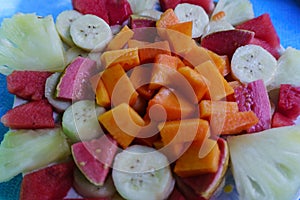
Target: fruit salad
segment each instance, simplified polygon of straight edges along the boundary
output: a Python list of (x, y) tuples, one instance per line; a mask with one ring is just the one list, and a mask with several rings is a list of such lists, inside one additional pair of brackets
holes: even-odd
[(51, 16), (40, 17), (35, 14), (20, 13), (3, 20), (0, 29), (0, 73), (6, 76), (7, 91), (16, 97), (14, 106), (1, 117), (1, 123), (9, 128), (0, 145), (0, 182), (7, 182), (21, 173), (20, 200), (45, 199), (97, 199), (101, 200), (122, 199), (134, 200), (145, 199), (155, 200), (238, 199), (298, 199), (300, 188), (300, 127), (298, 122), (300, 111), (300, 50), (290, 47), (283, 49), (271, 17), (267, 12), (257, 17), (249, 0), (220, 0), (216, 3), (211, 0), (200, 1), (194, 0), (126, 0), (116, 1), (94, 0), (72, 0), (72, 9), (60, 12), (55, 19)]

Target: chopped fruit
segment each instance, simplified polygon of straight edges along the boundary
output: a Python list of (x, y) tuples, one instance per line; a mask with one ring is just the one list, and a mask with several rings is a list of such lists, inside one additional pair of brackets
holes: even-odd
[(227, 138), (232, 166), (232, 170), (234, 179), (240, 199), (259, 199), (263, 200), (276, 199), (297, 199), (300, 186), (300, 179), (296, 178), (300, 176), (299, 165), (300, 167), (300, 144), (300, 125), (269, 129), (253, 134), (248, 134), (237, 136), (233, 136)]
[(238, 112), (238, 106), (236, 102), (220, 101), (202, 100), (199, 105), (200, 117), (203, 118), (208, 119), (213, 115), (217, 113), (224, 113), (222, 114), (229, 113), (234, 113)]
[(182, 178), (177, 177), (177, 181), (179, 190), (180, 190), (185, 197), (185, 198), (189, 200), (210, 199), (212, 196), (222, 184), (224, 180), (225, 174), (227, 172), (229, 161), (229, 152), (228, 145), (225, 139), (219, 138), (218, 140), (218, 144), (220, 151), (220, 157), (217, 172), (213, 173), (209, 173), (192, 177)]
[(220, 11), (220, 12), (214, 14), (211, 18), (212, 21), (217, 21), (223, 19), (225, 15), (226, 15), (224, 11)]
[(96, 103), (100, 106), (107, 108), (111, 106), (111, 102), (110, 97), (104, 84), (104, 83), (101, 78), (99, 78), (98, 83), (96, 87), (95, 94), (96, 92)]
[(147, 113), (150, 114), (150, 118), (156, 121), (173, 120), (185, 119), (190, 117), (196, 115), (197, 111), (195, 105), (191, 103), (184, 97), (179, 93), (174, 93), (174, 90), (162, 87), (156, 95), (148, 102)]
[(259, 119), (259, 122), (249, 129), (248, 132), (256, 132), (271, 128), (271, 107), (268, 94), (265, 86), (262, 80), (258, 80), (243, 86), (241, 86), (235, 89), (235, 93), (234, 95), (240, 111), (253, 111)]
[(130, 48), (128, 49), (122, 49), (118, 50), (106, 51), (101, 55), (101, 61), (104, 67), (105, 66), (107, 68), (117, 64), (120, 64), (126, 71), (131, 69), (136, 66), (140, 64), (140, 62), (137, 48)]
[(270, 44), (265, 41), (258, 38), (255, 38), (255, 37), (251, 40), (250, 44), (252, 44), (260, 46), (266, 50), (270, 53), (277, 59), (279, 59), (280, 55), (280, 50), (282, 49), (278, 48), (275, 48), (270, 45)]
[(186, 199), (180, 191), (175, 187), (171, 194), (170, 195), (168, 199), (171, 200), (186, 200)]
[(126, 0), (107, 0), (109, 1), (105, 1), (105, 5), (108, 12), (109, 22), (110, 25), (114, 25), (118, 24), (121, 25), (129, 18), (132, 13), (133, 15), (129, 2)]
[(215, 64), (219, 70), (220, 72), (224, 77), (228, 75), (231, 71), (231, 69), (229, 61), (228, 56), (224, 55), (225, 56), (221, 56), (213, 52), (214, 51), (207, 50), (207, 52), (212, 60)]
[(171, 52), (170, 47), (168, 41), (158, 41), (160, 42), (156, 42), (148, 44), (144, 46), (138, 50), (139, 54), (140, 62), (143, 63), (149, 63), (154, 62), (155, 57), (160, 54), (164, 54), (171, 55)]
[(184, 22), (171, 25), (167, 26), (167, 29), (171, 29), (172, 30), (177, 31), (187, 36), (192, 37), (192, 32), (193, 22), (191, 21), (186, 21), (188, 22)]
[(108, 24), (109, 22), (108, 11), (105, 4), (105, 1), (101, 0), (72, 0), (72, 5), (74, 9), (83, 14), (92, 14), (97, 16), (101, 18), (107, 22)]
[(108, 136), (104, 135), (102, 137), (88, 141), (80, 142), (76, 143), (71, 146), (73, 159), (76, 165), (87, 179), (92, 183), (98, 186), (102, 186), (104, 183), (107, 177), (113, 162), (116, 153), (118, 149), (117, 142)]
[(195, 42), (194, 41), (190, 47), (190, 48), (183, 50), (185, 51), (180, 50), (180, 56), (184, 57), (183, 58), (183, 61), (186, 65), (191, 67), (192, 68), (196, 67), (198, 65), (211, 60), (211, 58), (207, 50), (207, 49), (204, 48), (200, 46)]
[(125, 25), (121, 30), (108, 44), (106, 49), (109, 50), (115, 50), (123, 48), (128, 41), (133, 37), (134, 33), (129, 27)]
[(156, 23), (156, 27), (159, 28), (166, 28), (171, 25), (177, 24), (179, 23), (179, 19), (178, 18), (174, 12), (174, 10), (172, 9), (167, 9), (161, 16), (161, 17)]
[(282, 84), (280, 87), (279, 96), (278, 107), (277, 105), (278, 112), (279, 112), (284, 115), (288, 118), (292, 120), (295, 120), (300, 114), (300, 103), (299, 105), (300, 99), (300, 87), (298, 87), (288, 84)]
[(249, 44), (254, 37), (254, 32), (244, 30), (240, 30), (234, 29), (236, 30), (230, 30), (215, 32), (205, 36), (201, 41), (201, 45), (205, 48), (206, 48), (220, 55), (227, 55), (230, 60), (235, 51), (238, 47), (243, 46)]
[(53, 115), (53, 111), (52, 107), (48, 102), (47, 100), (37, 100), (39, 101), (34, 101), (23, 104), (20, 105), (13, 108), (1, 117), (1, 122), (6, 126), (13, 129), (27, 129), (50, 128), (54, 128), (55, 125)]
[(130, 18), (130, 27), (133, 29), (148, 27), (155, 27), (156, 25), (156, 20), (150, 17), (143, 16), (137, 15), (131, 15)]
[(126, 148), (130, 145), (133, 140), (138, 134), (142, 127), (145, 123), (144, 121), (133, 108), (132, 108), (127, 104), (123, 103), (119, 105), (99, 116), (98, 120), (100, 121), (100, 122), (104, 127), (113, 137), (118, 143), (121, 147)]
[(52, 74), (51, 72), (31, 71), (14, 71), (6, 77), (7, 84), (7, 88), (9, 92), (21, 98), (29, 100), (40, 100), (44, 98), (45, 88), (45, 84), (48, 77)]
[(61, 77), (59, 83), (57, 84), (56, 91), (56, 97), (59, 98), (67, 100), (72, 100), (76, 101), (86, 99), (92, 99), (94, 98), (94, 94), (89, 79), (96, 73), (97, 69), (96, 63), (95, 61), (88, 58), (78, 57), (74, 59), (70, 65), (68, 65)]
[(213, 136), (214, 135), (226, 135), (239, 134), (249, 129), (253, 126), (257, 124), (259, 121), (258, 117), (257, 117), (253, 111), (243, 111), (245, 112), (225, 113), (216, 113), (211, 116), (210, 121), (211, 128)]
[(255, 33), (255, 38), (259, 39), (266, 42), (270, 45), (271, 48), (278, 49), (280, 48), (280, 40), (278, 36), (274, 26), (271, 20), (270, 15), (266, 13), (267, 14), (263, 14), (255, 18), (249, 20), (241, 24), (236, 27), (238, 29), (242, 29), (252, 31)]
[(176, 6), (180, 3), (181, 3), (181, 0), (159, 0), (161, 8), (162, 8), (162, 11), (165, 11), (169, 9), (173, 9), (174, 10)]
[(123, 68), (120, 64), (118, 64), (104, 70), (101, 74), (101, 78), (103, 82), (109, 96), (112, 105), (116, 106), (122, 103), (127, 103), (130, 105), (134, 105), (137, 99), (138, 95), (132, 83)]
[(271, 127), (274, 128), (285, 126), (289, 126), (294, 125), (296, 124), (290, 119), (282, 114), (278, 112), (276, 112), (273, 114), (272, 123)]
[(187, 3), (196, 5), (200, 6), (209, 14), (213, 11), (214, 7), (214, 5), (215, 5), (213, 0), (181, 0), (181, 3)]
[(149, 44), (149, 42), (143, 41), (132, 39), (128, 41), (128, 48), (140, 48), (144, 46), (145, 45)]
[(28, 174), (24, 175), (21, 185), (20, 200), (25, 200), (42, 199), (46, 200), (55, 199), (63, 199), (67, 194), (70, 189), (71, 189), (73, 181), (73, 174), (74, 162), (67, 162), (65, 163), (61, 163), (50, 166)]
[[(199, 143), (195, 141), (194, 141), (178, 160), (176, 162), (174, 170), (174, 173), (181, 177), (190, 177), (208, 173), (213, 173), (217, 172), (218, 168), (218, 165), (220, 157), (220, 150), (218, 146), (216, 141), (210, 139), (206, 139), (203, 143)], [(199, 157), (199, 155), (202, 151), (206, 151), (207, 153), (203, 157)]]
[(208, 95), (209, 99), (214, 100), (221, 100), (234, 93), (233, 89), (228, 83), (217, 68), (215, 64), (211, 61), (207, 61), (207, 62), (201, 64), (195, 67), (196, 71), (198, 72), (205, 78), (207, 86), (208, 86), (208, 90), (206, 94)]

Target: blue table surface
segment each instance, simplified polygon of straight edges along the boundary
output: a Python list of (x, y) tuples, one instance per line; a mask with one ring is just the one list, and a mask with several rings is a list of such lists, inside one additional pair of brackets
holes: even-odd
[[(255, 15), (258, 16), (264, 13), (269, 13), (273, 23), (280, 38), (282, 46), (286, 48), (290, 46), (295, 48), (300, 49), (300, 10), (300, 0), (286, 0), (282, 1), (274, 0), (252, 0)], [(20, 0), (0, 0), (0, 23), (5, 17), (9, 17), (18, 12), (31, 13), (35, 13), (42, 16), (51, 15), (55, 18), (62, 11), (68, 9), (72, 9), (71, 0), (28, 0), (24, 1)], [(8, 182), (0, 184), (0, 200), (15, 200), (19, 198), (21, 177), (20, 175)], [(13, 101), (13, 96), (7, 92), (5, 77), (0, 73), (0, 117), (7, 112), (7, 110), (11, 108)], [(4, 133), (9, 130), (0, 123), (0, 141), (2, 140)]]

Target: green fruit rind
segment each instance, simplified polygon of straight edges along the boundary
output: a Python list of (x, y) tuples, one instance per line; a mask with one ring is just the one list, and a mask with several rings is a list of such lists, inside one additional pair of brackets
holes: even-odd
[(0, 150), (0, 182), (8, 181), (20, 173), (28, 172), (34, 170), (47, 166), (51, 163), (59, 161), (66, 158), (71, 154), (70, 149), (65, 136), (60, 128), (55, 128), (51, 129), (23, 130), (10, 131), (5, 134), (4, 139), (1, 143)]
[(42, 18), (34, 14), (17, 14), (10, 18), (4, 19), (1, 26), (0, 33), (0, 63), (1, 69), (0, 73), (7, 75), (14, 70), (25, 70), (48, 71), (62, 71), (65, 67), (65, 61), (63, 45), (61, 40), (56, 30), (53, 17), (49, 16)]
[(234, 136), (228, 138), (233, 174), (237, 189), (240, 199), (246, 200), (250, 199), (271, 200), (296, 199), (300, 186), (300, 133), (300, 125), (294, 125), (296, 126), (291, 126), (269, 129), (258, 133)]

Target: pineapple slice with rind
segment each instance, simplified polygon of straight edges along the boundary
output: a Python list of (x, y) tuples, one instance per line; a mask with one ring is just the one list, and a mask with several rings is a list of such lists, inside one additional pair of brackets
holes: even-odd
[(240, 199), (247, 200), (254, 200), (258, 199), (263, 200), (280, 200), (287, 199), (292, 200), (297, 198), (299, 194), (300, 184), (300, 125), (294, 125), (296, 126), (291, 126), (269, 129), (259, 133), (228, 137), (228, 143), (230, 152), (233, 174), (239, 196)]

